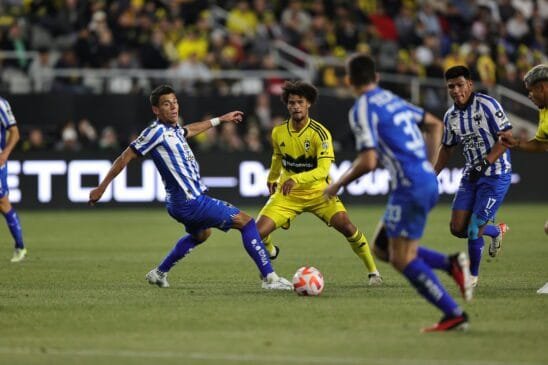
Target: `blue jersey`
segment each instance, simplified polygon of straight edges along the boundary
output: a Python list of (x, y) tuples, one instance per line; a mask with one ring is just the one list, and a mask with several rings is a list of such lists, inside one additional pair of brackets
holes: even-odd
[(377, 150), (381, 162), (390, 172), (392, 189), (413, 186), (431, 178), (434, 174), (433, 169), (427, 158), (426, 148), (421, 132), (417, 126), (423, 122), (424, 116), (424, 110), (407, 102), (389, 91), (378, 87), (365, 93), (358, 98), (349, 113), (350, 124), (356, 138), (356, 147), (358, 151), (373, 148)]
[(138, 138), (130, 144), (130, 147), (141, 156), (149, 154), (153, 160), (165, 184), (167, 201), (185, 199), (195, 199), (207, 190), (200, 177), (199, 166), (189, 145), (185, 137), (185, 130), (178, 125), (174, 126), (168, 125), (156, 120), (140, 134)]
[[(453, 146), (459, 143), (463, 145), (463, 153), (466, 161), (464, 174), (467, 175), (474, 164), (486, 157), (498, 140), (497, 132), (511, 129), (512, 127), (507, 117), (500, 104), (493, 98), (487, 95), (479, 93), (473, 93), (466, 107), (460, 108), (454, 105), (447, 111), (444, 117), (444, 132), (442, 142), (445, 146)], [(507, 150), (485, 171), (485, 176), (490, 176), (506, 174), (511, 172), (510, 152)]]
[(0, 97), (0, 152), (4, 150), (6, 142), (6, 133), (9, 128), (16, 125), (16, 121), (11, 109), (10, 104), (4, 99)]

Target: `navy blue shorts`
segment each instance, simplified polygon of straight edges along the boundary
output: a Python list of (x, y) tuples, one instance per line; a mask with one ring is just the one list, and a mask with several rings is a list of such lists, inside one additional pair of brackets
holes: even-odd
[(406, 237), (410, 239), (419, 239), (423, 234), (427, 219), (428, 214), (438, 201), (439, 195), (437, 180), (433, 174), (432, 177), (412, 187), (401, 187), (393, 191), (390, 196), (385, 214), (383, 219), (388, 238), (402, 237)]
[(511, 174), (505, 174), (493, 176), (483, 176), (475, 182), (470, 182), (466, 176), (462, 178), (457, 192), (454, 198), (452, 209), (457, 210), (470, 211), (474, 213), (480, 221), (486, 223), (489, 221), (494, 221), (497, 212), (508, 190), (511, 183)]
[(166, 203), (168, 213), (177, 221), (185, 225), (186, 231), (190, 234), (195, 234), (208, 228), (217, 228), (224, 231), (228, 231), (232, 226), (232, 218), (240, 212), (240, 210), (227, 202), (212, 198), (206, 195), (202, 195), (197, 198), (190, 200), (179, 200)]

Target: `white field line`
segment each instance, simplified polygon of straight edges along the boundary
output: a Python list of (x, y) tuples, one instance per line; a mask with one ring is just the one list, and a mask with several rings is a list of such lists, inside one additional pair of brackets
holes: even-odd
[(84, 350), (27, 348), (17, 347), (0, 347), (0, 355), (39, 356), (113, 357), (124, 358), (151, 358), (164, 359), (217, 361), (226, 363), (233, 362), (299, 364), (357, 364), (380, 365), (492, 365), (542, 365), (538, 363), (520, 361), (516, 362), (509, 362), (474, 360), (457, 360), (413, 359), (375, 358), (337, 357), (273, 355), (266, 352), (262, 354), (239, 354), (160, 351), (105, 350), (95, 349)]

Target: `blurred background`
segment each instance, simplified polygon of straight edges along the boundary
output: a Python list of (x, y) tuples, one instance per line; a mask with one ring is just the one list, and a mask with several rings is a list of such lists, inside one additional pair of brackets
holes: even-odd
[[(354, 146), (346, 115), (354, 99), (344, 87), (344, 58), (355, 52), (369, 53), (377, 60), (383, 86), (441, 117), (450, 103), (443, 80), (444, 69), (462, 63), (471, 69), (476, 88), (497, 98), (510, 116), (516, 134), (531, 139), (538, 123), (538, 111), (527, 98), (521, 81), (525, 72), (534, 65), (548, 62), (546, 54), (548, 35), (548, 0), (424, 0), (290, 1), (113, 0), (93, 1), (71, 0), (0, 0), (0, 94), (10, 102), (23, 137), (9, 163), (10, 199), (26, 208), (83, 206), (90, 188), (105, 174), (110, 163), (153, 118), (147, 96), (154, 87), (165, 82), (173, 85), (179, 94), (182, 123), (203, 120), (236, 109), (245, 111), (245, 122), (238, 126), (226, 124), (190, 140), (214, 196), (238, 203), (262, 204), (266, 197), (265, 175), (270, 163), (270, 130), (286, 118), (286, 110), (279, 98), (283, 81), (301, 79), (311, 82), (321, 90), (318, 102), (311, 110), (311, 117), (323, 123), (332, 132), (337, 158), (332, 171), (334, 177), (343, 172), (353, 158)], [(132, 167), (118, 179), (103, 200), (110, 205), (161, 204), (163, 193), (162, 183), (148, 160)], [(527, 201), (545, 199), (543, 187), (545, 156), (514, 154), (514, 184), (507, 199)], [(383, 201), (388, 189), (387, 172), (380, 170), (357, 181), (345, 191), (346, 201)], [(453, 167), (440, 174), (441, 195), (447, 201), (459, 183), (461, 160), (455, 159)]]

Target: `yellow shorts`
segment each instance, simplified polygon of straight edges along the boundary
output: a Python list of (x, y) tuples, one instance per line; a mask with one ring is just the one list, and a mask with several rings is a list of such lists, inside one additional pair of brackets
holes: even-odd
[(273, 220), (277, 228), (281, 227), (285, 229), (288, 229), (292, 220), (298, 215), (304, 212), (309, 212), (314, 214), (329, 226), (331, 218), (338, 212), (346, 212), (346, 208), (337, 196), (328, 200), (322, 195), (312, 198), (307, 198), (290, 195), (286, 196), (279, 192), (275, 192), (269, 199), (258, 215), (265, 216)]

